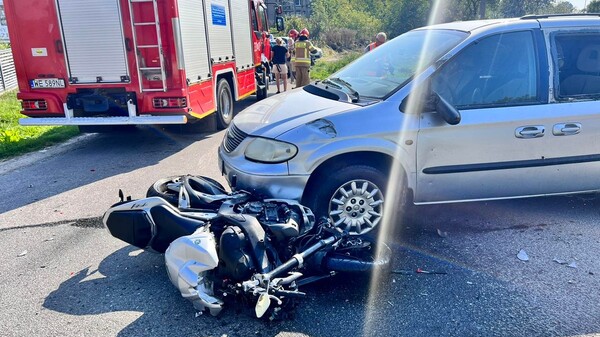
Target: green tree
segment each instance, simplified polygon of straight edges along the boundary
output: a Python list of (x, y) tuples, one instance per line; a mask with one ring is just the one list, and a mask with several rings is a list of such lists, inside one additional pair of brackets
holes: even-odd
[(518, 17), (523, 16), (527, 14), (538, 14), (548, 8), (552, 4), (553, 0), (502, 0), (500, 4), (500, 11), (503, 17)]
[(399, 35), (409, 30), (426, 25), (427, 25), (431, 7), (430, 0), (398, 0), (390, 3), (383, 17), (383, 30), (391, 37)]
[(590, 2), (585, 9), (587, 13), (600, 13), (600, 0), (594, 0)]
[(373, 6), (372, 1), (362, 0), (313, 0), (311, 4), (312, 10), (313, 36), (336, 29), (344, 28), (353, 30), (357, 32), (360, 39), (369, 39), (382, 28), (380, 17), (376, 11), (382, 9), (384, 5)]
[(560, 1), (556, 3), (551, 5), (549, 13), (561, 14), (565, 14), (574, 13), (576, 10), (574, 6), (570, 2), (566, 1)]

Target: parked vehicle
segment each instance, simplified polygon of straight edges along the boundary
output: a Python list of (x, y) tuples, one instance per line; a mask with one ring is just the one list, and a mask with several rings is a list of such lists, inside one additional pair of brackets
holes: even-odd
[(261, 195), (300, 200), (318, 215), (327, 215), (338, 225), (366, 233), (380, 222), (385, 201), (390, 210), (401, 208), (410, 199), (416, 204), (426, 204), (515, 198), (596, 191), (600, 190), (600, 102), (600, 17), (586, 14), (561, 16), (528, 16), (523, 18), (449, 23), (421, 28), (405, 33), (363, 56), (325, 80), (255, 104), (236, 117), (227, 132), (219, 151), (221, 171), (232, 185)]
[(242, 304), (255, 303), (256, 317), (285, 318), (295, 306), (295, 301), (305, 295), (298, 287), (332, 276), (337, 272), (364, 273), (388, 265), (392, 251), (384, 243), (376, 250), (373, 243), (355, 236), (349, 231), (342, 231), (327, 220), (316, 221), (311, 210), (291, 200), (274, 199), (264, 200), (244, 191), (228, 193), (215, 181), (206, 177), (188, 175), (161, 179), (150, 187), (147, 198), (135, 200), (121, 196), (121, 201), (110, 208), (103, 217), (103, 222), (113, 236), (140, 248), (165, 253), (165, 262), (170, 280), (178, 289), (183, 297), (191, 301), (196, 309), (216, 315), (230, 302), (238, 300)]
[(22, 100), (23, 114), (33, 118), (20, 119), (20, 125), (71, 125), (182, 124), (217, 112), (217, 123), (220, 128), (226, 128), (233, 117), (233, 102), (244, 98), (256, 92), (258, 100), (266, 97), (268, 84), (260, 56), (270, 54), (266, 8), (263, 0), (215, 0), (208, 2), (197, 0), (97, 0), (81, 1), (59, 0), (5, 0), (5, 4), (19, 86), (18, 98)]

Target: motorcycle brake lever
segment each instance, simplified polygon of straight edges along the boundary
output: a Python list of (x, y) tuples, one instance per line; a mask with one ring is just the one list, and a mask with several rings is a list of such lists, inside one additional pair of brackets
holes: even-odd
[(299, 272), (289, 272), (290, 275), (284, 278), (276, 278), (271, 281), (271, 286), (273, 287), (277, 287), (280, 285), (286, 285), (291, 283), (301, 277), (303, 274)]
[(257, 289), (259, 284), (259, 280), (253, 278), (253, 279), (246, 281), (245, 280), (242, 284), (242, 287), (245, 292), (253, 292)]

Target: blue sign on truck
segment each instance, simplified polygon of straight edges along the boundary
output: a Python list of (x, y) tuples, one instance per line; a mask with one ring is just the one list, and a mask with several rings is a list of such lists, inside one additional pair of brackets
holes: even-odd
[(212, 21), (213, 25), (227, 26), (226, 25), (226, 16), (225, 7), (220, 5), (212, 4), (211, 5)]

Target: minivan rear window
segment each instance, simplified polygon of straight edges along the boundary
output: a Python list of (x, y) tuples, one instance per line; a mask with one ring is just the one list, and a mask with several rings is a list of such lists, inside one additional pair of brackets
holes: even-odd
[(555, 65), (558, 90), (558, 99), (568, 99), (600, 97), (600, 32), (581, 32), (577, 33), (558, 33), (554, 35), (554, 61)]

